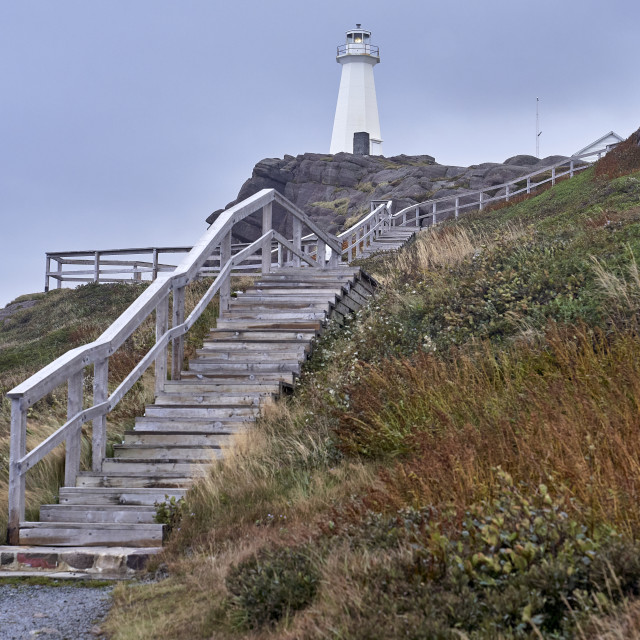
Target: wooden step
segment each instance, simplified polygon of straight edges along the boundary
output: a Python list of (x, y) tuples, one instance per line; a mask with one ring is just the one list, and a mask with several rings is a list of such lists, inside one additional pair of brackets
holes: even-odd
[(77, 505), (69, 505), (56, 504), (52, 505), (42, 505), (40, 509), (40, 522), (104, 523), (155, 523), (156, 506), (126, 505), (95, 505), (91, 504)]
[(103, 523), (98, 526), (91, 523), (21, 522), (19, 533), (19, 543), (25, 545), (70, 546), (101, 546), (154, 547), (162, 544), (164, 535), (164, 528), (162, 524)]
[(300, 367), (298, 362), (258, 362), (252, 363), (232, 362), (222, 363), (208, 362), (206, 358), (200, 358), (189, 361), (189, 372), (193, 374), (203, 373), (203, 375), (212, 374), (219, 376), (230, 374), (234, 375), (246, 373), (263, 374), (274, 374), (290, 372), (298, 372)]
[[(306, 342), (317, 336), (318, 332), (314, 329), (294, 330), (264, 329), (242, 329), (234, 330), (215, 328), (210, 330), (210, 337), (214, 340), (223, 340), (227, 342), (258, 341), (267, 343), (269, 342), (294, 341)], [(203, 342), (206, 344), (211, 341), (207, 339)]]
[(204, 353), (232, 351), (242, 352), (261, 351), (266, 351), (276, 354), (293, 351), (299, 353), (303, 353), (309, 349), (311, 339), (305, 340), (287, 340), (275, 341), (255, 340), (251, 341), (247, 340), (240, 341), (234, 340), (221, 339), (219, 340), (204, 340), (202, 348), (198, 349), (196, 353)]
[(219, 447), (228, 446), (231, 439), (235, 437), (235, 433), (222, 431), (215, 433), (211, 433), (196, 431), (173, 431), (151, 432), (125, 431), (124, 445), (130, 447), (133, 445), (145, 445), (159, 447), (179, 447), (192, 446), (196, 447), (209, 446), (215, 446)]
[(145, 417), (193, 418), (207, 418), (213, 420), (221, 418), (225, 418), (255, 417), (258, 413), (259, 409), (255, 405), (235, 406), (226, 407), (221, 405), (217, 406), (213, 405), (168, 405), (148, 405), (145, 410)]
[(304, 320), (288, 321), (264, 320), (262, 319), (258, 320), (254, 319), (248, 320), (240, 318), (222, 318), (217, 321), (217, 327), (220, 329), (226, 329), (235, 330), (236, 328), (249, 329), (258, 329), (263, 330), (267, 329), (290, 330), (298, 331), (306, 329), (320, 332), (323, 326), (323, 322), (319, 320), (309, 321)]
[(155, 431), (159, 432), (170, 431), (186, 431), (188, 432), (197, 431), (205, 433), (244, 433), (249, 428), (251, 421), (247, 418), (218, 418), (214, 419), (198, 418), (145, 417), (144, 416), (135, 418), (135, 424), (134, 431), (141, 432)]
[[(156, 396), (156, 403), (164, 405), (203, 404), (205, 405), (210, 404), (220, 398), (220, 393), (199, 393), (195, 390), (190, 393), (161, 393)], [(271, 391), (267, 392), (262, 391), (253, 393), (231, 392), (224, 392), (224, 399), (235, 404), (252, 405), (258, 405), (272, 401), (275, 392)]]
[(157, 503), (165, 502), (167, 499), (174, 498), (178, 500), (184, 497), (187, 489), (168, 488), (164, 489), (148, 488), (124, 488), (102, 487), (61, 487), (59, 497), (59, 505), (107, 505), (130, 506), (143, 506), (152, 507)]
[[(200, 445), (184, 443), (178, 444), (128, 444), (114, 445), (114, 460), (121, 462), (127, 461), (166, 462), (174, 460), (191, 461), (198, 463), (208, 460), (213, 460), (222, 456), (221, 445), (210, 444)], [(231, 436), (217, 436), (227, 440), (226, 444), (228, 448)]]
[(223, 454), (222, 449), (211, 449), (212, 458), (190, 459), (179, 458), (162, 460), (126, 458), (107, 458), (102, 461), (102, 475), (109, 476), (116, 474), (134, 474), (154, 476), (162, 474), (170, 474), (186, 477), (200, 477), (205, 475), (209, 465), (214, 458), (221, 458)]
[(285, 385), (277, 381), (254, 382), (241, 380), (227, 383), (204, 379), (201, 381), (189, 379), (177, 380), (165, 382), (163, 394), (167, 395), (187, 393), (208, 394), (224, 393), (237, 394), (245, 393), (249, 394), (256, 393), (264, 394), (269, 393), (279, 394), (283, 392)]
[(167, 491), (172, 489), (189, 487), (194, 481), (194, 477), (184, 473), (168, 473), (156, 472), (152, 474), (145, 472), (116, 472), (112, 471), (108, 474), (91, 472), (81, 472), (78, 476), (76, 482), (76, 488), (92, 487), (121, 488), (128, 490), (136, 488), (152, 488)]
[(304, 350), (292, 351), (278, 351), (234, 350), (222, 351), (224, 350), (206, 350), (202, 349), (197, 351), (197, 359), (193, 362), (222, 363), (250, 363), (271, 362), (276, 361), (281, 363), (293, 361), (298, 362), (305, 359), (306, 355)]

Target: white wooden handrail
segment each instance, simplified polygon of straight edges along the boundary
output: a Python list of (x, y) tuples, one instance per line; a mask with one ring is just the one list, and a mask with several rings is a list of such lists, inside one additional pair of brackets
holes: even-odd
[[(156, 372), (156, 392), (161, 391), (167, 378), (169, 344), (172, 350), (172, 380), (180, 379), (184, 348), (184, 337), (216, 294), (220, 294), (220, 310), (228, 308), (230, 297), (230, 276), (235, 268), (258, 252), (262, 254), (262, 274), (278, 267), (272, 263), (272, 242), (291, 253), (294, 266), (306, 265), (310, 268), (324, 268), (337, 265), (341, 245), (335, 236), (323, 231), (301, 210), (272, 189), (265, 189), (222, 213), (172, 272), (161, 274), (100, 337), (91, 343), (69, 351), (6, 394), (12, 403), (9, 485), (9, 520), (8, 537), (11, 544), (18, 543), (20, 521), (25, 519), (25, 478), (26, 472), (62, 443), (66, 443), (65, 472), (65, 485), (74, 485), (80, 466), (80, 446), (81, 426), (93, 420), (92, 447), (92, 469), (99, 472), (106, 452), (106, 416), (121, 400), (145, 371), (155, 362)], [(68, 420), (56, 431), (30, 451), (26, 453), (27, 409), (39, 400), (64, 383), (68, 383)], [(108, 395), (108, 359), (145, 320), (155, 313), (156, 324), (156, 343), (112, 393)], [(216, 248), (220, 253), (220, 268), (214, 281), (188, 317), (184, 318), (184, 288), (202, 274), (202, 269)], [(231, 241), (234, 226), (247, 217), (262, 211), (262, 236), (231, 256)], [(293, 240), (287, 240), (272, 228), (272, 206), (275, 201), (292, 217)], [(93, 397), (88, 399), (91, 406), (84, 408), (83, 385), (84, 368), (94, 366)], [(311, 237), (303, 248), (302, 227), (311, 231)], [(172, 296), (172, 327), (169, 329), (169, 304)]]
[[(405, 207), (392, 216), (394, 226), (421, 226), (420, 221), (428, 218), (432, 219), (432, 224), (436, 223), (438, 216), (453, 212), (456, 220), (464, 209), (481, 210), (490, 203), (502, 201), (509, 201), (512, 197), (524, 193), (530, 193), (538, 187), (548, 183), (554, 185), (559, 178), (567, 176), (571, 178), (577, 173), (592, 166), (584, 159), (596, 156), (596, 160), (601, 157), (603, 151), (596, 151), (570, 157), (504, 183), (477, 190), (460, 192), (454, 195), (430, 200)], [(505, 189), (505, 194), (488, 197), (486, 192)], [(532, 182), (533, 178), (550, 173), (550, 177), (544, 179), (538, 182)], [(527, 186), (513, 190), (509, 188), (525, 181)], [(557, 173), (558, 168), (567, 167), (565, 172)], [(461, 204), (461, 199), (472, 200)], [(421, 213), (420, 209), (427, 209), (426, 213)], [(451, 204), (448, 208), (445, 203)]]

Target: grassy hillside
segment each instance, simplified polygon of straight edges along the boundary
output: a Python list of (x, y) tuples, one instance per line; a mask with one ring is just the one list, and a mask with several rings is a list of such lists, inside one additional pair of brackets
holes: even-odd
[[(7, 392), (66, 351), (94, 340), (140, 295), (146, 285), (126, 284), (95, 285), (89, 284), (73, 289), (63, 289), (22, 296), (17, 301), (37, 301), (34, 306), (18, 311), (0, 323), (0, 532), (0, 540), (5, 538), (8, 513), (7, 500), (11, 405)], [(64, 448), (60, 447), (27, 474), (27, 518), (37, 520), (39, 504), (55, 502), (58, 488), (64, 477)], [(66, 421), (66, 388), (60, 387), (32, 407), (28, 413), (27, 448), (31, 448), (43, 440)], [(110, 358), (109, 385), (112, 391), (154, 343), (154, 326), (151, 318)], [(153, 383), (147, 376), (138, 382), (117, 409), (110, 415), (108, 435), (111, 443), (121, 441), (123, 432), (153, 397)], [(215, 318), (215, 304), (195, 326), (187, 346), (187, 358)], [(191, 285), (186, 302), (188, 310), (193, 307), (210, 283), (202, 281)], [(90, 425), (83, 427), (83, 451), (84, 465), (90, 460)], [(90, 399), (92, 391), (91, 369), (85, 371), (85, 397)]]
[(398, 256), (370, 259), (362, 264), (384, 284), (381, 294), (343, 331), (334, 326), (321, 339), (293, 397), (271, 408), (231, 459), (218, 464), (174, 512), (171, 542), (163, 558), (169, 577), (154, 584), (119, 585), (109, 623), (112, 638), (627, 638), (640, 636), (640, 548), (634, 537), (640, 523), (640, 344), (637, 308), (640, 297), (640, 164), (635, 140), (603, 164), (536, 197), (426, 232)]

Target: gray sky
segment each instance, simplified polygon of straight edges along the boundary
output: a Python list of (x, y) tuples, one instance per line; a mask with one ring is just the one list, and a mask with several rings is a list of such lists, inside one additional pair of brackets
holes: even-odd
[(640, 84), (637, 79), (640, 3), (636, 0), (464, 0), (429, 3), (423, 0), (270, 0), (0, 0), (0, 307), (18, 295), (43, 289), (44, 251), (180, 244), (191, 245), (205, 229), (204, 217), (233, 199), (258, 159), (328, 151), (340, 74), (334, 48), (343, 42), (345, 30), (360, 22), (371, 31), (383, 59), (375, 74), (385, 155), (431, 153), (440, 163), (468, 165), (535, 151), (535, 101), (541, 98), (541, 155), (571, 154), (612, 129), (625, 137), (640, 126)]

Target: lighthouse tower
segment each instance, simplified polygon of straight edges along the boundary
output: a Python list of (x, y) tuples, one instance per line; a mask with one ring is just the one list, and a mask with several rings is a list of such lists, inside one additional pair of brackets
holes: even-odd
[(342, 65), (342, 71), (330, 149), (331, 154), (342, 152), (353, 153), (354, 133), (365, 132), (369, 134), (371, 155), (382, 155), (382, 144), (373, 71), (373, 67), (380, 62), (378, 47), (371, 45), (371, 32), (362, 29), (359, 23), (356, 28), (346, 32), (346, 44), (338, 47), (336, 61)]

